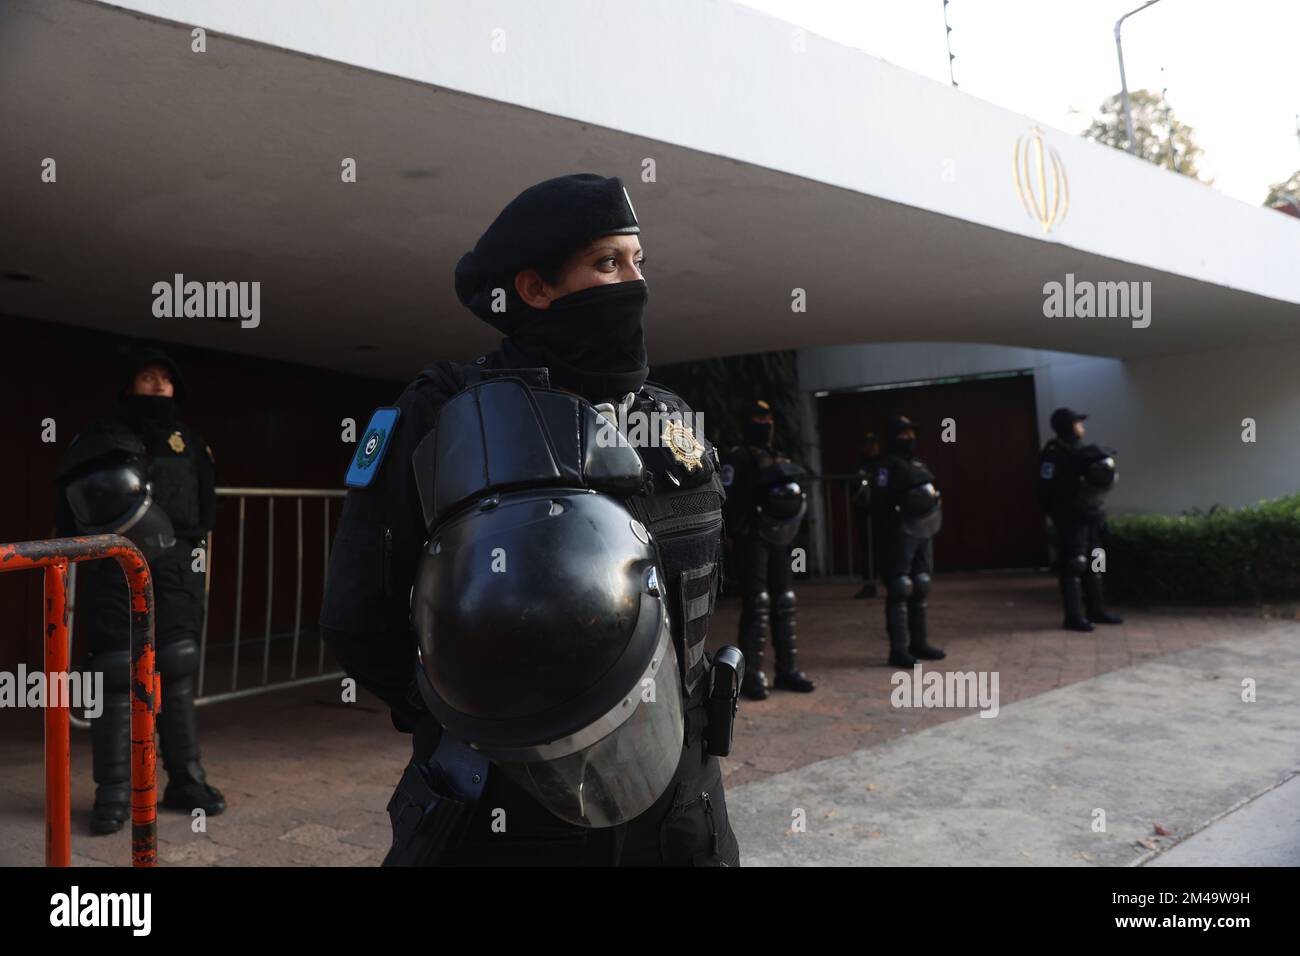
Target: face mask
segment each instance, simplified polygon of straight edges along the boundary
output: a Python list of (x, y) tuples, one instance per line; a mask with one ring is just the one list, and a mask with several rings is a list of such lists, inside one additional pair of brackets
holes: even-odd
[(631, 281), (598, 285), (558, 298), (545, 310), (531, 310), (536, 313), (514, 331), (509, 340), (533, 360), (549, 369), (551, 383), (593, 400), (608, 398), (639, 390), (648, 376), (648, 361), (644, 343), (643, 314), (649, 292), (644, 279)]
[(774, 432), (774, 423), (751, 422), (745, 424), (744, 433), (746, 444), (763, 446), (772, 444)]
[(133, 420), (145, 421), (168, 422), (174, 420), (176, 413), (175, 398), (166, 396), (129, 394), (124, 397), (125, 406), (129, 417)]
[(915, 439), (893, 438), (889, 443), (891, 452), (903, 457), (910, 457), (914, 451), (915, 443)]

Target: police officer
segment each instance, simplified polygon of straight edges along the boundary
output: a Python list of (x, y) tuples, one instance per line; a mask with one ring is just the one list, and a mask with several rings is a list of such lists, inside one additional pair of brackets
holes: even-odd
[[(56, 476), (59, 487), (57, 527), (61, 535), (117, 531), (136, 541), (149, 561), (154, 591), (156, 666), (161, 676), (163, 703), (157, 718), (162, 760), (169, 777), (161, 805), (173, 809), (218, 814), (226, 808), (222, 794), (208, 783), (200, 759), (194, 699), (203, 611), (204, 570), (194, 570), (194, 549), (201, 548), (214, 520), (215, 492), (212, 453), (198, 433), (178, 418), (178, 407), (186, 400), (186, 388), (177, 365), (161, 350), (145, 347), (129, 354), (123, 388), (112, 414), (89, 424), (69, 445)], [(130, 616), (128, 587), (116, 562), (105, 560), (77, 564), (76, 621), (88, 639), (90, 671), (103, 673), (105, 696), (102, 714), (92, 721), (92, 751), (96, 796), (90, 824), (92, 834), (107, 834), (119, 830), (130, 815)], [(109, 517), (114, 510), (123, 516), (118, 522)], [(122, 494), (136, 500), (118, 504)]]
[(932, 473), (914, 455), (916, 432), (914, 423), (905, 416), (895, 416), (888, 423), (885, 454), (877, 461), (872, 498), (872, 513), (879, 575), (886, 588), (886, 625), (890, 645), (889, 666), (911, 667), (919, 660), (941, 660), (947, 655), (927, 642), (927, 603), (933, 565), (932, 539), (941, 526), (941, 504)]
[(798, 483), (804, 471), (773, 446), (774, 419), (769, 402), (759, 399), (748, 406), (743, 430), (744, 444), (729, 451), (723, 464), (722, 481), (728, 492), (724, 515), (734, 549), (742, 595), (739, 642), (746, 661), (742, 695), (757, 700), (767, 698), (769, 689), (762, 667), (764, 646), (770, 629), (775, 659), (775, 687), (803, 693), (814, 691), (815, 685), (796, 665), (796, 596), (793, 589), (792, 544), (806, 512), (805, 493)]
[(870, 529), (871, 515), (872, 487), (881, 451), (880, 441), (874, 431), (868, 431), (863, 438), (860, 462), (857, 471), (858, 483), (852, 494), (851, 502), (859, 540), (862, 565), (862, 587), (853, 597), (859, 599), (874, 598), (877, 592), (874, 580), (874, 556)]
[[(738, 865), (738, 846), (728, 822), (718, 754), (727, 752), (736, 689), (703, 650), (718, 583), (723, 493), (714, 448), (693, 427), (689, 407), (674, 393), (648, 383), (642, 314), (647, 298), (637, 217), (620, 179), (578, 173), (538, 183), (510, 202), (456, 268), (455, 288), (463, 305), (506, 335), (499, 349), (467, 365), (441, 361), (423, 371), (390, 408), (377, 411), (348, 474), (349, 491), (332, 551), (321, 621), (323, 636), (346, 671), (390, 706), (395, 727), (413, 734), (413, 757), (388, 807), (395, 834), (388, 865)], [(710, 708), (721, 686), (724, 708)]]
[(1104, 497), (1114, 483), (1116, 476), (1113, 450), (1083, 443), (1085, 415), (1066, 408), (1058, 408), (1051, 414), (1050, 423), (1055, 435), (1045, 445), (1040, 459), (1039, 490), (1040, 505), (1052, 521), (1055, 531), (1059, 569), (1059, 579), (1065, 612), (1063, 628), (1090, 633), (1096, 624), (1121, 624), (1123, 618), (1106, 610), (1102, 579), (1092, 566), (1094, 550), (1100, 548), (1105, 526)]

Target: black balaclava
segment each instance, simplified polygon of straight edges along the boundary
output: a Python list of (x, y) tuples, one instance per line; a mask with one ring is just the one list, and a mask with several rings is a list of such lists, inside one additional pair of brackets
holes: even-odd
[[(177, 414), (177, 405), (185, 399), (186, 387), (176, 363), (162, 350), (154, 347), (134, 348), (126, 354), (125, 376), (119, 396), (119, 408), (129, 422), (141, 424), (166, 424), (175, 421)], [(151, 364), (162, 366), (168, 370), (172, 378), (174, 397), (130, 394), (130, 390), (140, 370)]]
[(909, 430), (915, 431), (916, 427), (912, 421), (905, 416), (895, 416), (889, 420), (888, 424), (886, 448), (893, 454), (909, 459), (915, 450), (915, 438), (901, 438), (901, 434)]
[[(774, 440), (774, 422), (770, 404), (762, 399), (758, 399), (749, 404), (747, 411), (747, 418), (742, 429), (745, 444), (756, 446), (771, 446)], [(767, 421), (755, 421), (763, 418)]]
[(1067, 408), (1057, 408), (1050, 417), (1050, 424), (1057, 438), (1068, 445), (1080, 440), (1074, 432), (1074, 425), (1076, 421), (1086, 420), (1087, 416)]
[[(648, 360), (644, 344), (643, 311), (649, 295), (644, 279), (598, 285), (553, 300), (548, 309), (534, 309), (521, 300), (514, 289), (514, 276), (521, 270), (561, 262), (592, 241), (608, 235), (639, 234), (639, 225), (622, 180), (587, 173), (554, 178), (530, 187), (509, 203), (455, 268), (455, 286), (458, 297), (469, 310), (506, 334), (508, 341), (534, 363), (549, 368), (551, 383), (576, 392), (593, 401), (637, 391), (648, 376)], [(504, 311), (493, 311), (493, 304), (504, 304)]]

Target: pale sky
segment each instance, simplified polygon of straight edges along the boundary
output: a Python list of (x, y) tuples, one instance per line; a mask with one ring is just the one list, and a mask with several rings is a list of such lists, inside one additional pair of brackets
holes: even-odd
[[(1258, 206), (1272, 183), (1281, 181), (1300, 168), (1296, 113), (1300, 113), (1300, 0), (1163, 0), (1124, 21), (1123, 36), (1128, 89), (1164, 89), (1177, 118), (1194, 127), (1203, 153), (1198, 166), (1224, 193)], [(956, 82), (963, 91), (1073, 133), (1082, 131), (1105, 97), (1120, 90), (1113, 26), (1121, 15), (1142, 5), (1143, 0), (951, 0), (948, 10)], [(949, 82), (942, 0), (739, 0), (747, 5), (913, 72)]]

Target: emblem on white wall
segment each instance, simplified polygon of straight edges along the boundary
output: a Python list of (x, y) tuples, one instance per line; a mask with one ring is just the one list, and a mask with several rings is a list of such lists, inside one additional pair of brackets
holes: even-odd
[(1026, 213), (1042, 227), (1044, 233), (1048, 233), (1065, 218), (1069, 207), (1068, 183), (1064, 167), (1057, 150), (1045, 143), (1042, 130), (1034, 125), (1029, 133), (1017, 139), (1013, 152), (1013, 174), (1018, 195)]

